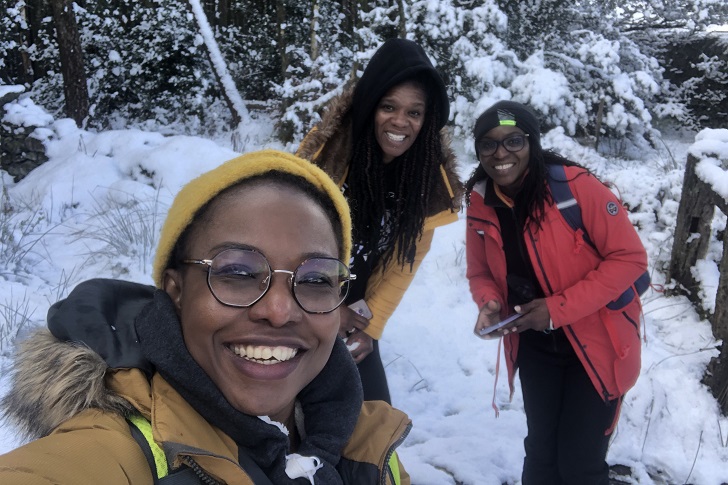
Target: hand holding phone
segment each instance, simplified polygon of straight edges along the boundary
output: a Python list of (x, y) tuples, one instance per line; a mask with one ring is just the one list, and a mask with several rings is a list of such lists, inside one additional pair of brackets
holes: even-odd
[(363, 298), (351, 304), (347, 306), (354, 311), (354, 312), (367, 319), (371, 319), (373, 315), (371, 311)]
[(510, 323), (514, 321), (523, 316), (523, 314), (516, 313), (516, 314), (511, 315), (494, 325), (482, 328), (478, 331), (478, 335), (485, 336), (491, 333), (504, 327)]

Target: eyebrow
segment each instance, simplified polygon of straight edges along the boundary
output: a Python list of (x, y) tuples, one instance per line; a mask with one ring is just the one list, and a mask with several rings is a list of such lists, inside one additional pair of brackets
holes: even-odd
[[(228, 249), (253, 250), (263, 255), (267, 259), (268, 257), (263, 250), (254, 246), (242, 243), (232, 242), (224, 242), (210, 248), (210, 252), (218, 253)], [(338, 252), (333, 255), (320, 251), (313, 251), (301, 254), (301, 262), (302, 262), (308, 259), (320, 257), (327, 258), (338, 258), (339, 256)]]
[[(404, 103), (396, 103), (394, 102), (395, 98), (386, 96), (382, 98), (381, 99), (379, 104), (385, 103), (386, 102), (392, 104), (406, 104)], [(426, 107), (426, 102), (419, 102), (419, 101), (415, 103), (410, 107), (414, 107), (421, 108)]]

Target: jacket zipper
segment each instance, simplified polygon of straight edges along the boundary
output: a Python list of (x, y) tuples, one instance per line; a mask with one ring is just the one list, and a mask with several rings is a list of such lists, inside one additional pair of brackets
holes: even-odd
[(191, 456), (187, 455), (180, 455), (180, 460), (186, 465), (191, 468), (202, 484), (207, 485), (220, 485), (220, 483), (204, 471), (196, 462)]
[(386, 485), (386, 479), (389, 475), (392, 485), (396, 485), (394, 482), (394, 478), (391, 471), (389, 467), (389, 462), (395, 450), (406, 438), (410, 432), (412, 428), (412, 424), (408, 423), (399, 438), (391, 445), (386, 454), (385, 457), (383, 473), (381, 475), (381, 485)]

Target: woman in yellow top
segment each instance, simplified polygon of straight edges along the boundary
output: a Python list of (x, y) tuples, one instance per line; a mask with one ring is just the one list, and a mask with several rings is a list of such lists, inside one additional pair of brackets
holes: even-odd
[(297, 154), (314, 162), (326, 171), (341, 187), (351, 206), (354, 231), (354, 245), (350, 267), (357, 276), (345, 303), (360, 311), (342, 306), (341, 336), (347, 337), (347, 345), (358, 364), (366, 400), (391, 401), (377, 343), (387, 322), (399, 303), (430, 246), (435, 227), (456, 221), (461, 204), (462, 188), (456, 172), (455, 159), (443, 128), (449, 116), (449, 103), (444, 82), (420, 46), (406, 39), (389, 39), (377, 50), (355, 86), (331, 101), (317, 126), (301, 142)]

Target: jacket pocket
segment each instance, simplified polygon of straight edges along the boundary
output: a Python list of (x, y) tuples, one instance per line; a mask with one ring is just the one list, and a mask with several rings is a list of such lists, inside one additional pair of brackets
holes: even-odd
[(600, 317), (606, 329), (615, 353), (614, 369), (615, 379), (620, 395), (626, 393), (635, 383), (639, 375), (641, 358), (640, 325), (640, 304), (638, 298), (634, 298), (620, 310), (611, 310), (605, 307), (600, 312)]

